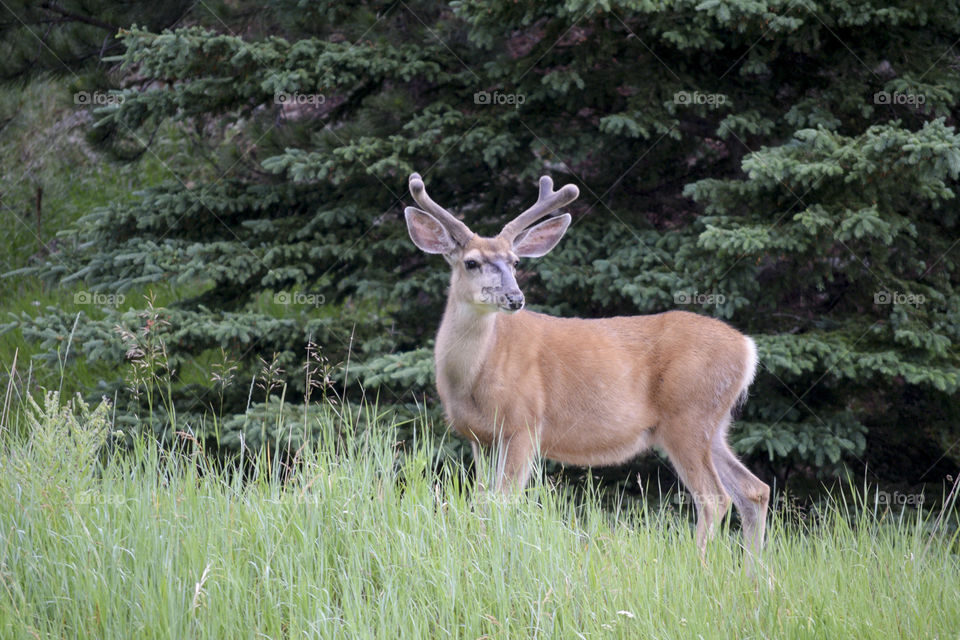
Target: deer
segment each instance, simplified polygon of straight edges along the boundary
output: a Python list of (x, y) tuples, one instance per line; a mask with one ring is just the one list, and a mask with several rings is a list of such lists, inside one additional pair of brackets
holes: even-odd
[(525, 298), (516, 281), (520, 258), (541, 258), (557, 245), (573, 221), (570, 213), (556, 213), (579, 197), (578, 187), (571, 183), (554, 192), (552, 178), (540, 177), (537, 202), (507, 223), (495, 237), (482, 237), (430, 198), (419, 173), (409, 175), (408, 188), (418, 207), (405, 207), (404, 216), (411, 241), (424, 253), (441, 255), (451, 267), (449, 289), (435, 344), (436, 387), (451, 429), (469, 441), (476, 462), (483, 446), (495, 449), (494, 490), (500, 493), (523, 491), (538, 456), (568, 464), (591, 467), (623, 464), (653, 446), (664, 452), (693, 498), (696, 510), (696, 542), (703, 562), (708, 541), (733, 502), (741, 517), (744, 549), (758, 555), (763, 545), (770, 488), (740, 462), (726, 441), (734, 410), (745, 402), (758, 362), (756, 342), (719, 319), (677, 309), (657, 314), (588, 319), (553, 317), (524, 309)]

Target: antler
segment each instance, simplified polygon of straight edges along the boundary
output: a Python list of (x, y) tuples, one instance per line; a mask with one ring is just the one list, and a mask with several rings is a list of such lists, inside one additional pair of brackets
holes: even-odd
[(536, 203), (502, 228), (499, 235), (508, 239), (512, 242), (522, 231), (541, 218), (555, 210), (567, 205), (579, 196), (579, 190), (574, 184), (569, 184), (563, 187), (558, 191), (553, 191), (553, 180), (548, 176), (542, 176), (539, 182), (539, 195)]
[(448, 211), (440, 206), (431, 199), (427, 193), (421, 176), (417, 173), (412, 173), (409, 178), (409, 189), (415, 201), (425, 210), (436, 218), (446, 228), (456, 243), (462, 247), (474, 236), (473, 232), (461, 221)]

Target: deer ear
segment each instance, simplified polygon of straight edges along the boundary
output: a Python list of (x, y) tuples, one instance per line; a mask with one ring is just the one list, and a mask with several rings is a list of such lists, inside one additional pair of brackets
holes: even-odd
[(414, 244), (424, 252), (432, 254), (449, 254), (456, 250), (458, 246), (444, 226), (434, 216), (414, 207), (405, 207), (405, 217), (409, 234)]
[(565, 233), (570, 224), (572, 219), (570, 215), (567, 213), (551, 218), (525, 230), (518, 234), (513, 243), (513, 250), (520, 257), (541, 257), (553, 249)]

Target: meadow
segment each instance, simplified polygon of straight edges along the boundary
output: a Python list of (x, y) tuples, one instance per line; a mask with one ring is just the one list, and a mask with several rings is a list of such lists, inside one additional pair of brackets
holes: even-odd
[[(0, 209), (9, 223), (0, 237), (0, 640), (47, 638), (931, 638), (960, 640), (960, 518), (957, 469), (960, 375), (956, 193), (960, 172), (958, 7), (945, 2), (891, 7), (869, 3), (339, 3), (6, 2), (0, 89)], [(410, 172), (421, 172), (439, 198), (482, 227), (531, 201), (539, 174), (579, 185), (583, 196), (571, 208), (576, 227), (550, 257), (523, 265), (523, 289), (539, 311), (582, 317), (646, 314), (679, 307), (726, 320), (760, 343), (763, 369), (731, 433), (738, 454), (775, 486), (763, 554), (748, 573), (734, 513), (699, 557), (690, 496), (623, 470), (561, 469), (542, 460), (522, 496), (497, 496), (474, 478), (474, 462), (438, 417), (432, 352), (448, 275), (441, 259), (420, 257), (403, 224)], [(480, 460), (487, 486), (492, 462)]]
[(768, 542), (755, 576), (746, 573), (735, 527), (727, 524), (710, 546), (704, 565), (695, 550), (689, 505), (669, 500), (620, 500), (615, 508), (603, 508), (597, 486), (574, 491), (543, 476), (520, 497), (509, 499), (477, 490), (467, 464), (440, 458), (437, 431), (426, 423), (416, 425), (416, 441), (398, 442), (396, 424), (370, 406), (328, 406), (319, 418), (322, 436), (288, 456), (262, 451), (224, 460), (209, 456), (185, 428), (165, 447), (150, 437), (129, 438), (111, 429), (111, 408), (106, 401), (96, 408), (51, 392), (12, 412), (8, 396), (0, 430), (0, 635), (5, 638), (747, 638), (956, 638), (960, 628), (960, 581), (955, 494), (945, 494), (938, 509), (894, 508), (876, 503), (868, 487), (855, 487), (802, 510), (781, 496), (771, 511)]

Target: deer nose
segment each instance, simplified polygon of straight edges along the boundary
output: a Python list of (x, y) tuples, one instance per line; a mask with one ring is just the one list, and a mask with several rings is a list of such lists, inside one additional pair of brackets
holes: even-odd
[(519, 293), (511, 294), (509, 293), (505, 295), (506, 300), (508, 308), (515, 311), (521, 309), (524, 303), (524, 299), (523, 294), (518, 292)]

